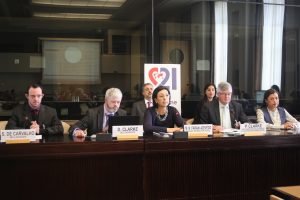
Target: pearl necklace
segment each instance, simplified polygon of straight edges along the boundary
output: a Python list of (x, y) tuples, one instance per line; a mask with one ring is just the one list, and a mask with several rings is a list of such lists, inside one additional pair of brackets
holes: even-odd
[(157, 118), (160, 120), (158, 121), (165, 121), (168, 115), (168, 109), (167, 109), (164, 115), (163, 116), (162, 118), (161, 116), (158, 112), (156, 109)]

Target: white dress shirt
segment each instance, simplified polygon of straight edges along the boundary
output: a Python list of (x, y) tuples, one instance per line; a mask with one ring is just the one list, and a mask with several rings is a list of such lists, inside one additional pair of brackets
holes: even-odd
[[(152, 107), (153, 106), (152, 101), (149, 101), (145, 99), (145, 102), (146, 108)], [(149, 105), (150, 103), (150, 107)]]
[(228, 129), (232, 128), (231, 123), (230, 115), (229, 106), (228, 104), (224, 105), (219, 102), (219, 107), (220, 115), (221, 125), (223, 129)]

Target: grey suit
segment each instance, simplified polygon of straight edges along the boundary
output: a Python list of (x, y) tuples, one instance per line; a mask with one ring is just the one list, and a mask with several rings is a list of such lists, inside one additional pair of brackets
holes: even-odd
[[(202, 124), (206, 124), (221, 125), (220, 115), (219, 106), (219, 101), (216, 99), (209, 103), (204, 104), (202, 110), (200, 114), (200, 122)], [(240, 121), (242, 123), (249, 122), (249, 121), (246, 115), (243, 110), (242, 105), (236, 102), (231, 101), (229, 104), (229, 107), (231, 122), (232, 127), (235, 127), (235, 120), (238, 121)], [(200, 123), (196, 121), (195, 121), (193, 123), (195, 124)]]
[[(86, 115), (80, 120), (70, 127), (69, 131), (69, 135), (72, 136), (75, 128), (78, 128), (82, 130), (86, 130), (87, 128), (87, 135), (89, 136), (93, 134), (100, 133), (102, 132), (103, 126), (104, 106), (105, 105), (101, 105), (101, 106), (95, 108), (89, 109)], [(115, 114), (115, 116), (124, 116), (127, 114), (125, 110), (121, 109), (119, 109)]]
[(43, 105), (40, 106), (39, 112), (37, 118), (38, 119), (33, 119), (32, 112), (31, 114), (31, 109), (27, 103), (25, 104), (17, 106), (13, 111), (11, 117), (8, 121), (7, 126), (6, 124), (6, 129), (29, 129), (31, 125), (31, 121), (32, 121), (36, 120), (40, 127), (40, 134), (44, 135), (63, 134), (63, 127), (61, 122), (58, 118), (56, 110), (50, 107)]
[(134, 103), (133, 104), (131, 112), (132, 117), (133, 116), (139, 116), (139, 124), (142, 125), (143, 125), (144, 117), (145, 110), (147, 109), (146, 107), (145, 100), (142, 100), (138, 101)]

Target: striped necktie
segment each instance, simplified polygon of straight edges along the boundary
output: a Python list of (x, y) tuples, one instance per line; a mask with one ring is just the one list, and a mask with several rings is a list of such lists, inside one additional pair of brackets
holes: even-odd
[(112, 113), (105, 113), (105, 119), (103, 120), (107, 120), (105, 122), (105, 126), (103, 128), (103, 132), (107, 132), (109, 127), (109, 119), (112, 115), (113, 116), (115, 115)]

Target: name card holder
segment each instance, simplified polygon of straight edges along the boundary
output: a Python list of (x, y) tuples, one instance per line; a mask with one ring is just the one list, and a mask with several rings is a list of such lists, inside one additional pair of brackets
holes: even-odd
[(122, 134), (118, 134), (117, 139), (118, 140), (122, 140), (120, 141), (125, 140), (138, 140), (139, 135), (134, 133), (130, 134), (128, 133), (124, 134), (120, 133)]
[(36, 141), (36, 130), (32, 129), (15, 129), (13, 130), (1, 130), (0, 134), (1, 136), (1, 142), (4, 142), (8, 144), (25, 143), (29, 143), (32, 141)]
[(24, 143), (28, 143), (32, 142), (28, 139), (9, 139), (4, 142), (7, 144), (18, 144)]
[(193, 125), (184, 125), (184, 131), (187, 131), (188, 133), (188, 138), (192, 139), (195, 138), (205, 138), (212, 134), (212, 124), (195, 124)]
[(265, 134), (265, 132), (261, 131), (246, 131), (248, 132), (244, 132), (244, 136), (264, 136)]
[(143, 137), (143, 126), (141, 125), (132, 125), (128, 126), (113, 126), (112, 129), (112, 136), (118, 138), (116, 139), (121, 141), (124, 140), (138, 140), (139, 136)]
[(197, 138), (205, 138), (209, 136), (210, 134), (211, 136), (211, 134), (203, 132), (188, 132), (188, 138), (192, 138), (190, 139)]
[(244, 123), (246, 124), (241, 124), (240, 126), (240, 130), (244, 135), (245, 136), (262, 136), (266, 134), (266, 125), (262, 123), (258, 123), (254, 124)]

